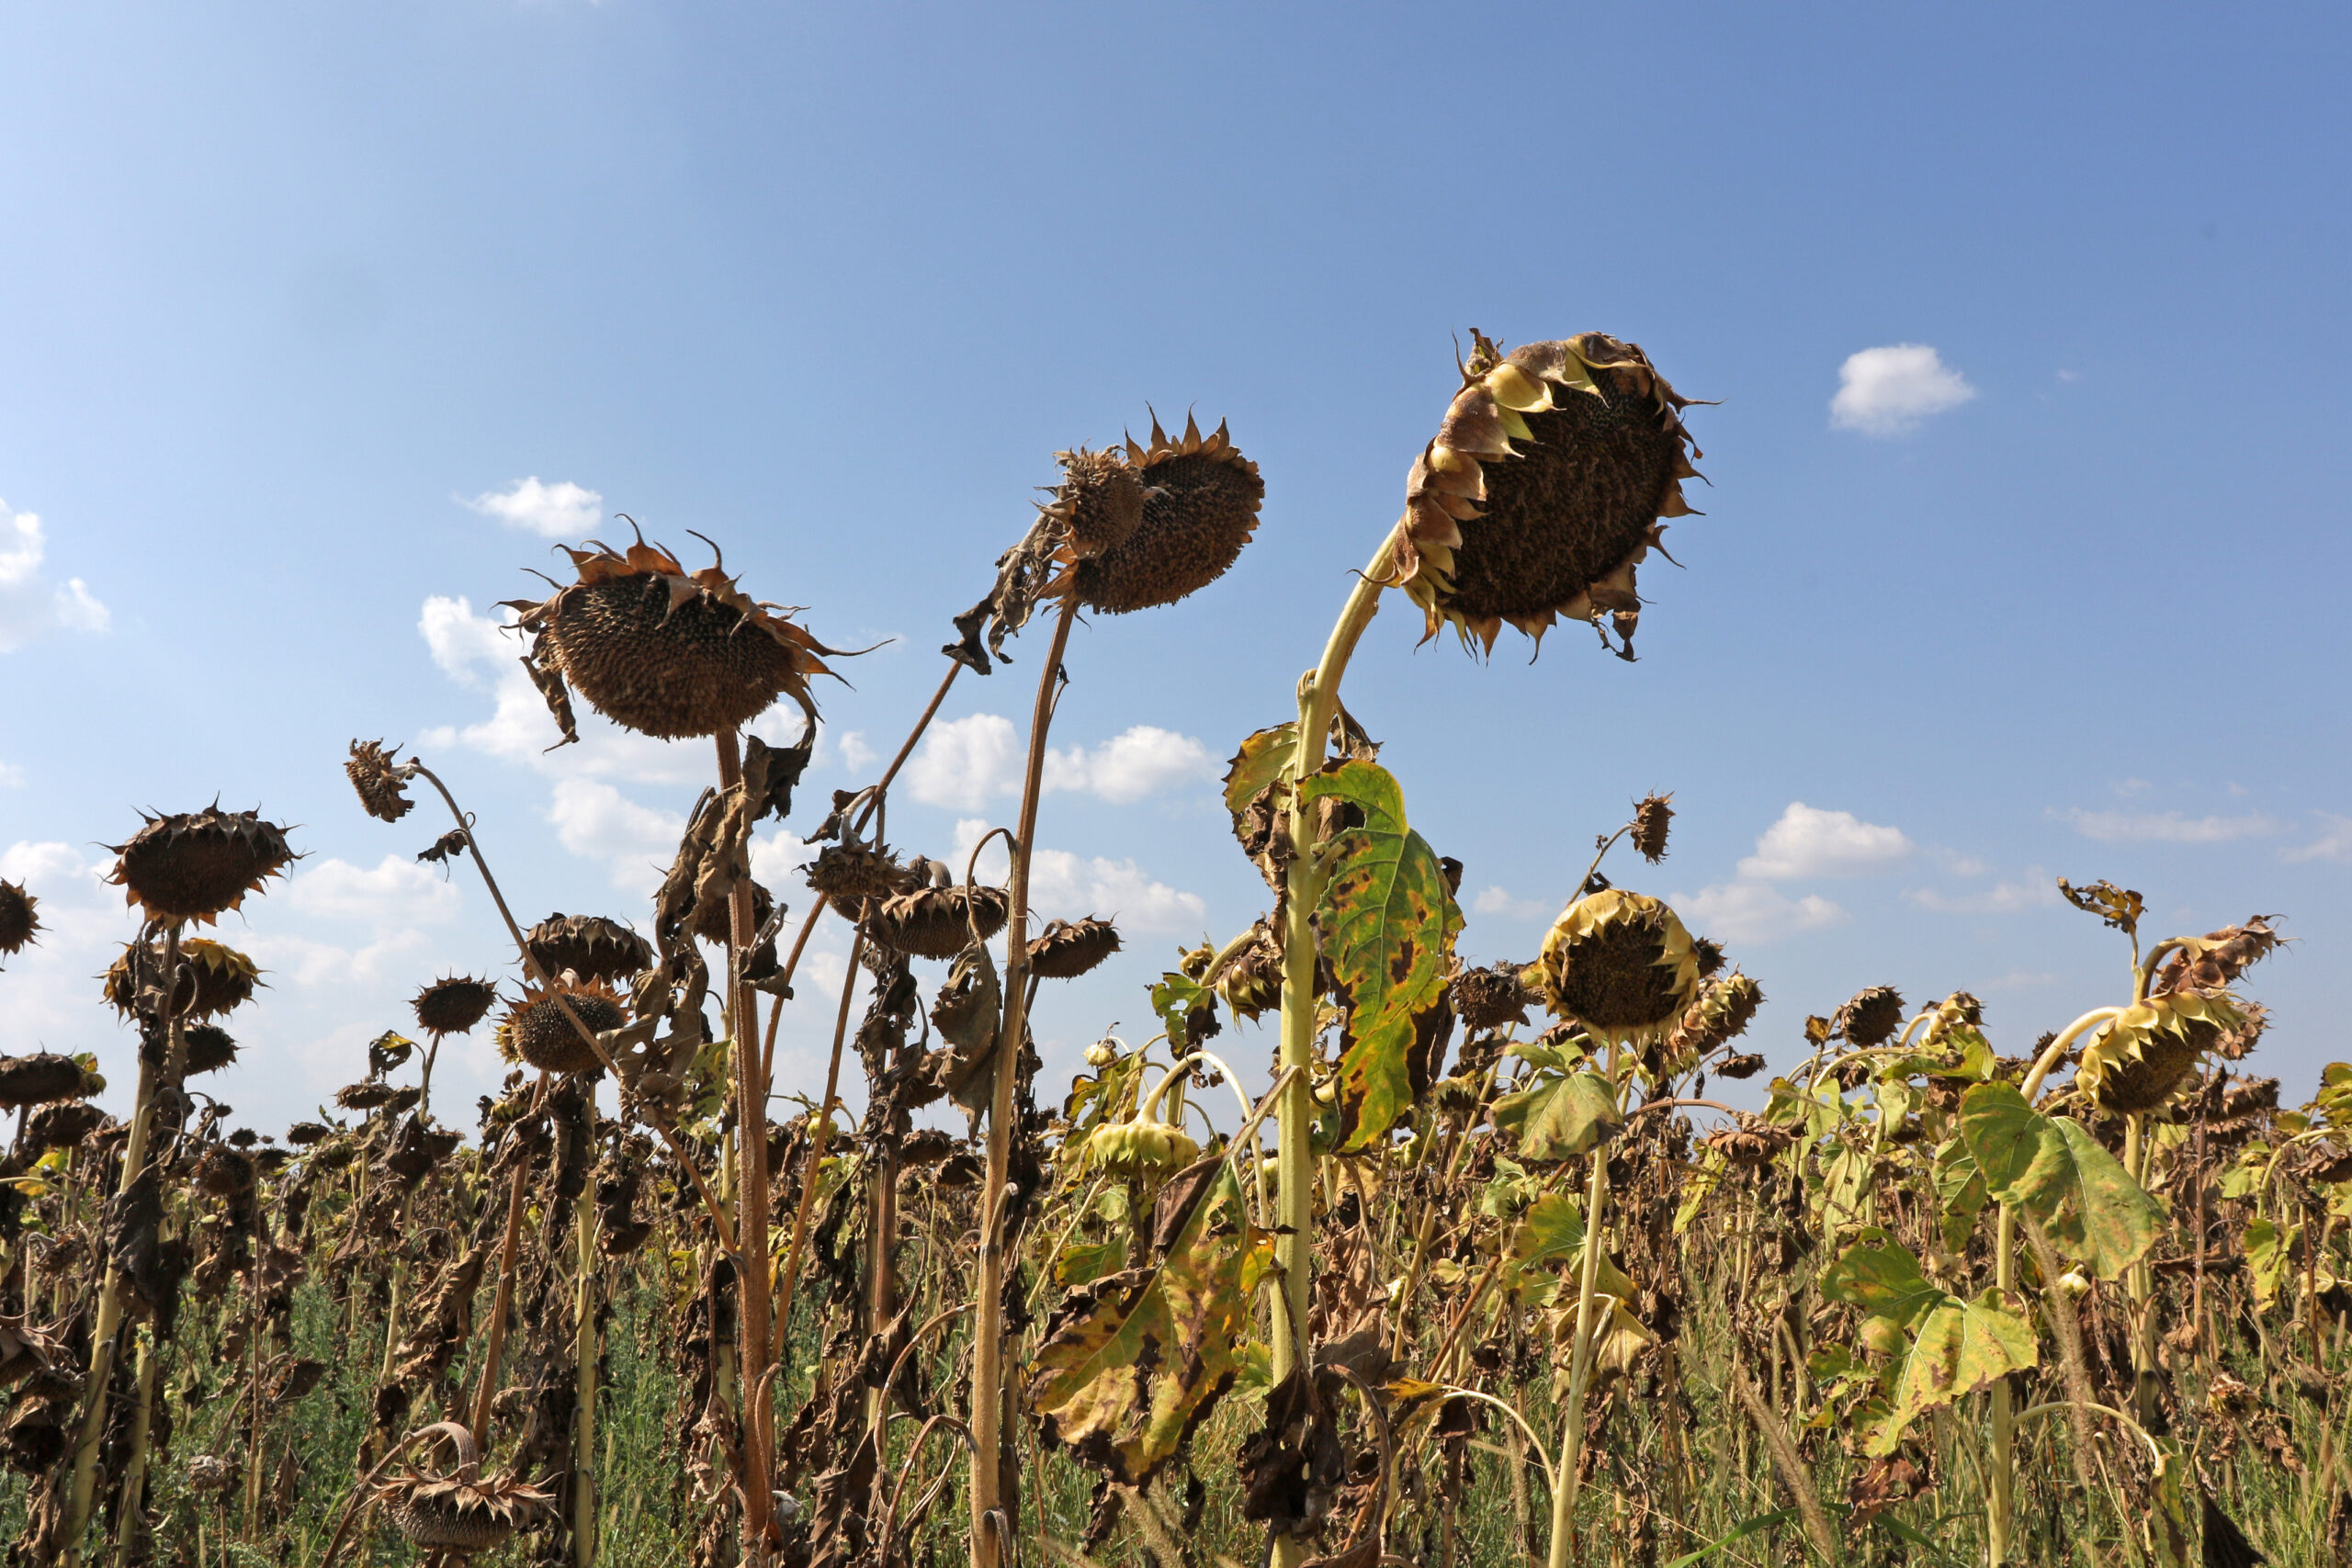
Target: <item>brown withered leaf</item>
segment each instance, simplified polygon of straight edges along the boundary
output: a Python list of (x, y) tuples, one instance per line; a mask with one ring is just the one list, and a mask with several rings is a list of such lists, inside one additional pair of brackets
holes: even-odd
[(1072, 1296), (1056, 1315), (1035, 1360), (1028, 1398), (1043, 1418), (1045, 1436), (1125, 1485), (1140, 1485), (1180, 1450), (1234, 1379), (1256, 1283), (1271, 1255), (1271, 1244), (1249, 1227), (1240, 1190), (1223, 1157), (1212, 1156), (1170, 1179), (1154, 1218), (1162, 1254), (1155, 1263), (1106, 1277)]

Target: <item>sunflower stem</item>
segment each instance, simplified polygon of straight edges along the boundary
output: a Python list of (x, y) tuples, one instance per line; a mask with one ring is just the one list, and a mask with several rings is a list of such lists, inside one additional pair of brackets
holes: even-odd
[[(530, 1164), (529, 1156), (519, 1152), (511, 1182), (500, 1257), (500, 1267), (484, 1351), (484, 1358), (468, 1427), (478, 1448), (489, 1447), (491, 1409), (495, 1393), (512, 1298), (524, 1203)], [(534, 1113), (544, 1103), (550, 1074), (541, 1071), (534, 1099)]]
[[(1274, 1335), (1272, 1372), (1278, 1382), (1310, 1354), (1306, 1347), (1313, 1235), (1311, 1131), (1314, 1115), (1312, 1076), (1315, 1063), (1317, 943), (1313, 917), (1326, 880), (1299, 789), (1322, 765), (1328, 730), (1338, 709), (1340, 687), (1355, 646), (1375, 613), (1393, 564), (1396, 533), (1392, 529), (1358, 578), (1328, 638), (1321, 660), (1298, 683), (1298, 728), (1289, 776), (1293, 784), (1288, 822), (1295, 857), (1286, 869), (1282, 939), (1283, 962), (1279, 1067), (1298, 1069), (1278, 1106), (1276, 1254), (1283, 1309)], [(1286, 1532), (1276, 1537), (1274, 1557), (1278, 1568), (1294, 1568), (1303, 1559), (1304, 1545)]]
[(1026, 1029), (1028, 896), (1047, 736), (1056, 705), (1056, 688), (1079, 604), (1074, 589), (1063, 599), (1041, 671), (1034, 707), (1017, 833), (1012, 846), (1003, 992), (1005, 1010), (993, 1056), (987, 1168), (981, 1203), (972, 1402), (971, 1552), (974, 1568), (997, 1568), (1001, 1558), (1000, 1531), (1010, 1537), (1014, 1528), (1004, 1498), (1002, 1438), (1009, 1391), (1004, 1377), (1005, 1206), (1013, 1131), (1015, 1091)]

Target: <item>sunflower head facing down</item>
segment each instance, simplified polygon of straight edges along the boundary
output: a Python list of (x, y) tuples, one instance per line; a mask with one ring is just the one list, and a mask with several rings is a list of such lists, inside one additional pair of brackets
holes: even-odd
[(837, 655), (789, 618), (789, 610), (745, 595), (718, 561), (689, 573), (672, 553), (639, 539), (624, 552), (593, 540), (589, 550), (570, 549), (579, 578), (542, 602), (508, 601), (533, 640), (525, 660), (564, 733), (564, 743), (578, 739), (566, 689), (576, 690), (599, 713), (626, 728), (669, 740), (710, 736), (744, 725), (783, 696), (791, 697), (813, 724), (817, 712), (808, 686), (811, 676), (831, 673), (819, 655)]
[(1446, 622), (1489, 651), (1505, 622), (1537, 638), (1560, 616), (1600, 625), (1606, 615), (1628, 660), (1640, 606), (1634, 570), (1663, 534), (1663, 519), (1692, 513), (1680, 491), (1698, 454), (1679, 414), (1687, 404), (1637, 347), (1600, 333), (1522, 345), (1508, 353), (1474, 329), (1474, 348), (1438, 433), (1413, 465), (1394, 553), (1394, 579), (1425, 611), (1427, 641)]

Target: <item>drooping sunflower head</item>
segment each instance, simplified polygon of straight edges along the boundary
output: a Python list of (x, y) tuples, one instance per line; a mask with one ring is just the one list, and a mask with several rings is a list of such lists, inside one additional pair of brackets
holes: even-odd
[(1521, 966), (1506, 962), (1481, 968), (1464, 968), (1450, 982), (1450, 995), (1455, 1011), (1464, 1028), (1474, 1032), (1500, 1027), (1508, 1023), (1526, 1023), (1526, 1008), (1532, 999), (1523, 982)]
[(1141, 487), (1139, 520), (1130, 532), (1093, 555), (1079, 558), (1073, 588), (1083, 605), (1102, 613), (1122, 614), (1174, 603), (1214, 581), (1230, 568), (1255, 530), (1265, 489), (1257, 466), (1233, 446), (1225, 424), (1204, 437), (1189, 415), (1183, 437), (1170, 440), (1154, 418), (1149, 446), (1128, 441), (1125, 464)]
[(1091, 971), (1121, 949), (1121, 938), (1113, 921), (1094, 917), (1076, 920), (1054, 919), (1027, 945), (1028, 972), (1042, 978), (1075, 979)]
[(1057, 523), (1069, 560), (1089, 560), (1126, 541), (1141, 525), (1145, 505), (1145, 488), (1136, 469), (1117, 448), (1094, 451), (1082, 447), (1055, 454), (1065, 476), (1049, 502), (1040, 508)]
[(1765, 998), (1756, 980), (1736, 970), (1731, 975), (1707, 981), (1675, 1026), (1670, 1053), (1677, 1060), (1686, 1056), (1695, 1063), (1745, 1032)]
[(119, 858), (108, 879), (126, 889), (126, 903), (140, 906), (151, 920), (213, 923), (220, 913), (239, 908), (246, 893), (259, 891), (298, 857), (288, 844), (283, 828), (259, 818), (257, 812), (223, 812), (216, 805), (200, 812), (147, 817), (141, 829), (123, 844), (112, 847)]
[(92, 1091), (88, 1076), (81, 1063), (70, 1055), (46, 1052), (19, 1056), (0, 1056), (0, 1109), (14, 1109), (80, 1099)]
[(1666, 1034), (1692, 1001), (1700, 980), (1689, 933), (1670, 908), (1656, 898), (1613, 887), (1570, 903), (1546, 934), (1538, 964), (1545, 1002), (1554, 1014), (1577, 1021), (1599, 1036), (1631, 1044), (1645, 1044)]
[(1607, 615), (1628, 659), (1639, 608), (1634, 570), (1663, 534), (1662, 519), (1692, 513), (1679, 489), (1697, 454), (1679, 413), (1687, 405), (1637, 347), (1596, 332), (1563, 341), (1526, 344), (1509, 353), (1474, 330), (1474, 351), (1437, 434), (1412, 467), (1395, 555), (1396, 580), (1426, 613), (1426, 639), (1447, 622), (1488, 650), (1505, 622), (1537, 638), (1559, 616), (1599, 624)]
[(550, 988), (528, 987), (498, 1025), (497, 1042), (502, 1055), (510, 1062), (518, 1060), (543, 1070), (560, 1074), (593, 1072), (604, 1065), (594, 1047), (580, 1035), (564, 1006), (590, 1031), (598, 1033), (623, 1026), (628, 1016), (619, 996), (601, 980), (572, 983), (560, 980)]
[(955, 885), (920, 888), (890, 897), (873, 907), (866, 919), (866, 935), (879, 949), (906, 955), (936, 959), (955, 958), (976, 938), (985, 942), (1003, 929), (1009, 915), (1010, 897), (1003, 888)]
[(207, 1023), (191, 1026), (184, 1032), (185, 1074), (197, 1076), (220, 1070), (233, 1064), (237, 1055), (237, 1045), (232, 1037), (220, 1026)]
[(397, 762), (398, 746), (387, 750), (380, 741), (361, 742), (353, 739), (345, 766), (347, 775), (368, 815), (389, 823), (401, 818), (415, 804), (406, 795), (406, 785), (413, 765)]
[(28, 891), (22, 884), (0, 880), (0, 956), (13, 956), (32, 942), (42, 927), (37, 914), (38, 898)]
[(1864, 988), (1841, 1005), (1831, 1020), (1831, 1032), (1859, 1049), (1871, 1049), (1883, 1044), (1895, 1034), (1903, 1021), (1905, 1003), (1899, 992), (1893, 987), (1882, 986)]
[(653, 954), (650, 943), (628, 926), (601, 916), (568, 916), (557, 911), (530, 930), (525, 941), (532, 955), (550, 978), (557, 978), (569, 969), (583, 981), (608, 981), (630, 977), (650, 965)]
[(2152, 996), (2128, 1009), (2085, 1048), (2073, 1088), (2102, 1111), (2117, 1115), (2143, 1114), (2163, 1109), (2186, 1086), (2200, 1059), (2245, 1021), (2239, 1004), (2228, 993), (2183, 990)]
[[(260, 985), (258, 967), (249, 956), (219, 942), (188, 937), (179, 946), (185, 971), (174, 1001), (175, 1009), (191, 1021), (222, 1017), (247, 1003)], [(138, 1010), (137, 980), (132, 970), (141, 948), (135, 943), (125, 947), (104, 976), (105, 998), (127, 1018)], [(152, 942), (143, 949), (150, 976), (160, 975), (164, 945)]]
[(577, 690), (599, 713), (628, 728), (666, 739), (705, 737), (740, 727), (767, 709), (780, 696), (790, 696), (813, 724), (817, 713), (808, 687), (810, 677), (831, 672), (819, 656), (840, 653), (819, 643), (780, 606), (750, 599), (718, 563), (689, 573), (671, 552), (639, 540), (623, 553), (593, 540), (593, 549), (567, 549), (579, 578), (542, 602), (508, 602), (533, 639), (526, 660), (569, 741), (576, 739), (565, 686)]
[(1647, 795), (1638, 802), (1631, 827), (1631, 837), (1637, 851), (1647, 863), (1660, 863), (1666, 856), (1672, 816), (1670, 794)]
[(470, 1432), (455, 1423), (439, 1423), (425, 1432), (447, 1436), (455, 1450), (455, 1464), (447, 1472), (403, 1470), (374, 1484), (374, 1495), (408, 1542), (432, 1558), (439, 1553), (463, 1560), (500, 1546), (517, 1531), (555, 1515), (553, 1495), (514, 1475), (485, 1478), (481, 1472), (481, 1454)]
[(420, 1027), (438, 1039), (452, 1033), (469, 1032), (496, 999), (496, 988), (492, 981), (459, 976), (449, 976), (428, 984), (413, 998), (412, 1005)]

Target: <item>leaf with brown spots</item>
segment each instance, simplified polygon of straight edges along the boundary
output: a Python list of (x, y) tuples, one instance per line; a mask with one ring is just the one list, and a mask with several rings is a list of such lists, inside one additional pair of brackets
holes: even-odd
[[(1248, 1225), (1240, 1190), (1221, 1156), (1170, 1180), (1168, 1188), (1192, 1198), (1188, 1214), (1164, 1201), (1154, 1220), (1166, 1248), (1157, 1263), (1109, 1275), (1072, 1297), (1057, 1315), (1035, 1359), (1029, 1398), (1043, 1418), (1045, 1435), (1125, 1485), (1140, 1485), (1177, 1451), (1235, 1378), (1255, 1286), (1271, 1256), (1271, 1245)], [(1186, 1181), (1196, 1171), (1207, 1179)]]
[(1351, 761), (1328, 768), (1304, 785), (1307, 801), (1341, 801), (1361, 812), (1362, 822), (1340, 834), (1330, 844), (1331, 867), (1317, 915), (1337, 992), (1347, 1010), (1338, 1089), (1343, 1122), (1351, 1128), (1342, 1150), (1363, 1149), (1385, 1134), (1427, 1089), (1453, 1020), (1447, 992), (1453, 942), (1464, 923), (1437, 854), (1407, 823), (1400, 787), (1392, 774), (1370, 761)]

